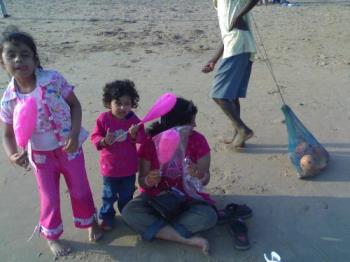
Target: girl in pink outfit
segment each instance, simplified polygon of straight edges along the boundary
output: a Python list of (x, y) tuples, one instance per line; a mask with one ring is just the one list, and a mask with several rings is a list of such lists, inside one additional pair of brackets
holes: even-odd
[[(3, 33), (3, 38), (0, 44), (0, 63), (12, 78), (2, 97), (1, 104), (0, 119), (4, 122), (3, 142), (4, 148), (11, 162), (23, 167), (27, 168), (30, 162), (37, 180), (40, 198), (40, 218), (38, 228), (39, 232), (47, 239), (50, 248), (55, 256), (65, 255), (69, 253), (70, 249), (57, 240), (63, 232), (63, 227), (60, 210), (60, 194), (59, 187), (60, 173), (64, 176), (71, 198), (75, 226), (79, 228), (89, 228), (89, 240), (97, 240), (102, 236), (96, 220), (93, 200), (85, 169), (84, 157), (81, 145), (88, 135), (87, 131), (81, 127), (82, 110), (79, 102), (73, 91), (73, 87), (58, 72), (42, 69), (34, 40), (30, 35), (22, 32), (14, 31)], [(29, 151), (18, 152), (13, 126), (13, 116), (16, 105), (31, 97), (35, 98), (38, 111), (35, 130), (29, 142)]]
[(140, 143), (145, 136), (143, 128), (139, 129), (140, 120), (131, 109), (138, 106), (139, 96), (132, 81), (126, 80), (120, 81), (118, 80), (111, 83), (106, 84), (103, 91), (103, 105), (110, 110), (102, 113), (98, 116), (94, 130), (91, 136), (91, 141), (100, 152), (100, 171), (103, 177), (103, 184), (102, 207), (100, 208), (99, 217), (102, 221), (101, 227), (105, 230), (111, 230), (114, 225), (114, 219), (116, 212), (113, 206), (116, 201), (118, 201), (118, 209), (120, 213), (124, 207), (133, 197), (135, 189), (135, 180), (138, 164), (136, 149), (136, 143)]
[(175, 215), (171, 218), (166, 218), (159, 213), (150, 203), (152, 197), (161, 195), (175, 188), (177, 192), (185, 193), (182, 175), (183, 169), (174, 162), (170, 161), (169, 165), (164, 169), (162, 169), (157, 153), (156, 144), (154, 138), (161, 133), (172, 128), (184, 128), (190, 131), (185, 148), (185, 156), (192, 160), (188, 170), (190, 176), (198, 178), (203, 185), (208, 185), (210, 178), (210, 148), (206, 139), (202, 134), (192, 129), (196, 126), (197, 107), (191, 101), (178, 97), (174, 106), (169, 112), (161, 117), (159, 121), (154, 122), (147, 130), (148, 137), (144, 143), (138, 148), (138, 154), (140, 163), (138, 181), (141, 188), (141, 194), (128, 203), (121, 214), (125, 222), (133, 229), (142, 235), (143, 240), (150, 241), (154, 239), (160, 239), (177, 242), (201, 248), (202, 252), (208, 255), (209, 249), (209, 244), (206, 239), (198, 235), (199, 232), (205, 231), (215, 226), (217, 219), (217, 214), (213, 206), (214, 201), (207, 194), (205, 200), (201, 201), (196, 200), (187, 195), (187, 200), (183, 210), (177, 210)]

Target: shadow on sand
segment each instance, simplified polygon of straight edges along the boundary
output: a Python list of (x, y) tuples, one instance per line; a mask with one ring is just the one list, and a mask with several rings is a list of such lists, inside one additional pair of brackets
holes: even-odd
[(157, 240), (150, 242), (144, 242), (117, 217), (117, 226), (114, 231), (106, 233), (101, 241), (97, 244), (87, 244), (71, 241), (67, 241), (76, 251), (70, 256), (74, 259), (83, 259), (88, 254), (98, 257), (108, 257), (108, 261), (126, 261), (123, 257), (127, 257), (130, 261), (255, 261), (263, 261), (263, 254), (275, 251), (286, 261), (290, 262), (311, 261), (319, 262), (324, 261), (350, 261), (350, 251), (348, 247), (350, 242), (350, 226), (348, 222), (349, 214), (347, 207), (349, 203), (349, 198), (345, 198), (314, 196), (310, 197), (304, 196), (296, 197), (278, 195), (274, 196), (263, 195), (259, 196), (213, 196), (221, 206), (232, 201), (240, 203), (244, 202), (253, 208), (254, 216), (247, 221), (250, 231), (251, 249), (247, 251), (238, 251), (234, 249), (228, 225), (220, 225), (202, 234), (210, 240), (211, 252), (210, 256), (206, 257), (197, 249), (170, 242)]

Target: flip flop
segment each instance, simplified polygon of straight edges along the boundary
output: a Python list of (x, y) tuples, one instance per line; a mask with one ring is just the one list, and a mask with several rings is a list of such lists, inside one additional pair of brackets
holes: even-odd
[(250, 242), (248, 236), (248, 229), (244, 222), (241, 220), (236, 220), (230, 224), (230, 230), (234, 238), (234, 247), (238, 250), (246, 250), (250, 248)]
[(252, 217), (253, 213), (252, 209), (246, 205), (241, 205), (233, 203), (229, 203), (225, 208), (221, 210), (218, 210), (218, 224), (223, 224), (231, 222), (237, 219), (247, 219), (251, 217)]

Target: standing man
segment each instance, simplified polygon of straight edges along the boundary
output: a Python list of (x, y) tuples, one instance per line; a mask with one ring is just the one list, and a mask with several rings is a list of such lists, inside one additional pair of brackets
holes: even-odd
[(229, 118), (233, 125), (233, 131), (231, 139), (224, 139), (223, 143), (234, 143), (235, 149), (240, 149), (244, 147), (247, 140), (253, 136), (253, 131), (244, 123), (240, 117), (240, 105), (239, 98), (245, 98), (252, 67), (252, 63), (256, 50), (256, 45), (251, 30), (248, 12), (256, 5), (259, 0), (213, 0), (218, 16), (222, 39), (222, 44), (212, 59), (203, 67), (202, 72), (207, 73), (213, 71), (218, 60), (223, 57), (215, 75), (212, 89), (211, 96)]
[(7, 13), (7, 11), (6, 6), (5, 5), (4, 0), (0, 0), (0, 4), (2, 12), (4, 18), (7, 18), (11, 16)]

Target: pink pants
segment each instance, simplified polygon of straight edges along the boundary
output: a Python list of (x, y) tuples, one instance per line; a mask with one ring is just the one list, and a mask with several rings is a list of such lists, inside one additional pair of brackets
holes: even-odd
[(58, 239), (63, 232), (63, 226), (61, 218), (60, 205), (60, 192), (59, 187), (60, 173), (64, 176), (70, 195), (75, 226), (79, 228), (86, 228), (91, 226), (95, 218), (95, 209), (91, 191), (87, 177), (83, 152), (81, 148), (75, 155), (70, 155), (64, 152), (61, 147), (52, 151), (32, 151), (32, 163), (38, 186), (40, 198), (40, 215), (39, 228), (40, 232), (45, 238), (53, 240)]

